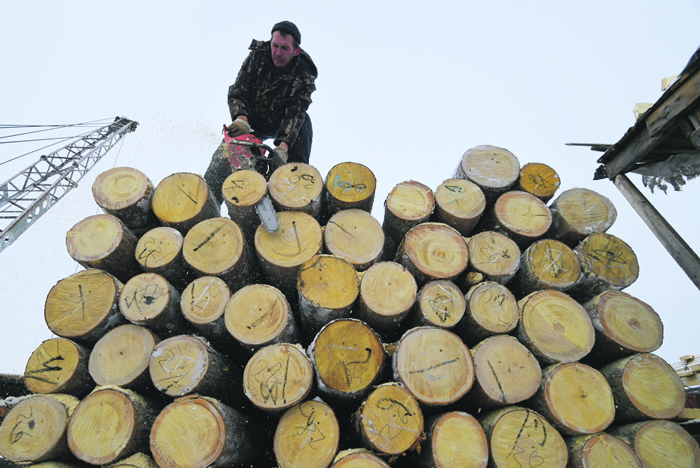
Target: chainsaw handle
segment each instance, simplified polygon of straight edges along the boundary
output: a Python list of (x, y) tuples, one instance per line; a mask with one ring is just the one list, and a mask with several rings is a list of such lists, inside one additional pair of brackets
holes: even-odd
[[(269, 154), (273, 154), (274, 150), (269, 146), (261, 143), (257, 143), (243, 140), (239, 140), (233, 139), (229, 143), (243, 146), (257, 148), (262, 148), (268, 151)], [(272, 156), (260, 156), (261, 160), (267, 161), (271, 161), (273, 159)]]

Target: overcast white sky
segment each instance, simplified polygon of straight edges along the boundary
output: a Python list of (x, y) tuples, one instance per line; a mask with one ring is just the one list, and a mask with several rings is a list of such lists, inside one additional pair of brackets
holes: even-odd
[[(312, 56), (320, 72), (309, 113), (315, 129), (311, 163), (324, 175), (339, 162), (354, 161), (368, 166), (378, 179), (373, 215), (381, 222), (385, 197), (397, 183), (414, 179), (434, 189), (453, 174), (463, 152), (476, 145), (491, 144), (511, 150), (521, 162), (544, 162), (560, 174), (563, 190), (583, 186), (608, 196), (618, 208), (618, 219), (610, 231), (633, 247), (640, 260), (640, 279), (625, 291), (654, 306), (665, 326), (665, 343), (657, 353), (673, 364), (681, 355), (700, 353), (696, 330), (700, 330), (700, 294), (610, 182), (592, 180), (600, 153), (564, 146), (568, 142), (615, 143), (634, 122), (632, 110), (636, 102), (655, 102), (661, 95), (661, 79), (679, 73), (699, 44), (700, 4), (697, 0), (661, 1), (374, 1), (334, 2), (248, 1), (1, 2), (0, 7), (0, 124), (63, 124), (123, 116), (139, 122), (139, 128), (111, 151), (76, 188), (0, 256), (0, 373), (21, 374), (32, 351), (52, 335), (44, 322), (43, 305), (51, 286), (78, 269), (65, 249), (65, 234), (77, 221), (99, 212), (89, 190), (96, 175), (116, 165), (138, 167), (157, 185), (165, 176), (182, 171), (203, 173), (219, 141), (221, 124), (230, 122), (225, 98), (253, 39), (267, 39), (273, 23), (285, 19), (295, 22), (302, 32), (302, 46)], [(682, 193), (654, 194), (642, 189), (696, 251), (700, 251), (695, 215), (700, 181), (692, 181)], [(33, 162), (36, 155), (0, 167), (0, 183)], [(16, 145), (0, 145), (0, 162), (25, 151)]]

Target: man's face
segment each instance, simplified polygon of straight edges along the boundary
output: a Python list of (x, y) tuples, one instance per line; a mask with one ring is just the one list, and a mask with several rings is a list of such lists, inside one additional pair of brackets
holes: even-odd
[(296, 50), (293, 47), (293, 39), (291, 35), (283, 36), (279, 31), (275, 31), (272, 36), (271, 45), (271, 55), (274, 65), (281, 68), (286, 66), (293, 58), (300, 53), (300, 49), (298, 46)]

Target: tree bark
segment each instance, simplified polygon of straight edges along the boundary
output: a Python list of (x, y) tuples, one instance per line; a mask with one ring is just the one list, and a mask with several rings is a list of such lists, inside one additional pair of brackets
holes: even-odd
[(195, 468), (218, 468), (229, 467), (241, 463), (252, 461), (259, 450), (260, 440), (256, 438), (258, 432), (248, 416), (233, 408), (211, 398), (197, 395), (191, 395), (176, 400), (161, 411), (152, 427), (150, 439), (150, 450), (159, 467), (172, 467), (185, 466)]
[(363, 322), (353, 319), (334, 320), (327, 325), (318, 333), (308, 349), (307, 354), (315, 368), (318, 387), (319, 392), (334, 401), (352, 402), (365, 397), (380, 380), (384, 369), (385, 355), (384, 349), (379, 339), (372, 329)]
[(586, 237), (595, 233), (606, 232), (615, 222), (617, 214), (615, 207), (608, 198), (594, 191), (583, 188), (573, 188), (562, 193), (551, 203), (550, 208), (552, 216), (552, 224), (548, 237), (558, 240), (573, 248)]
[(481, 407), (490, 407), (512, 405), (519, 403), (532, 397), (539, 388), (542, 378), (542, 371), (538, 362), (528, 349), (515, 338), (507, 335), (497, 335), (488, 338), (481, 342), (471, 349), (475, 370), (475, 380), (473, 388), (469, 394), (470, 403), (473, 401)]
[(398, 250), (395, 261), (405, 267), (414, 277), (420, 288), (429, 281), (439, 280), (454, 280), (466, 269), (468, 261), (468, 249), (464, 240), (457, 231), (444, 224), (438, 223), (422, 223), (411, 229), (406, 235)]
[(301, 212), (280, 212), (278, 216), (280, 223), (280, 229), (274, 233), (270, 233), (261, 228), (256, 231), (255, 240), (255, 248), (265, 282), (279, 289), (288, 297), (296, 296), (297, 276), (302, 265), (316, 255), (321, 253), (323, 244), (323, 236), (321, 226), (313, 217)]
[(279, 413), (299, 404), (309, 396), (313, 385), (313, 366), (300, 346), (287, 343), (281, 343), (262, 347), (247, 362), (243, 376), (243, 386), (245, 395), (255, 407), (270, 413)]
[(58, 336), (73, 340), (87, 346), (92, 346), (107, 331), (119, 325), (128, 323), (119, 310), (119, 297), (123, 287), (122, 283), (106, 272), (96, 269), (88, 269), (77, 273), (61, 280), (50, 290), (45, 303), (45, 320), (49, 329)]
[(581, 274), (581, 268), (578, 258), (572, 249), (558, 241), (550, 239), (542, 239), (532, 244), (523, 252), (521, 256), (519, 269), (513, 279), (509, 284), (510, 289), (518, 298), (539, 290), (550, 289), (564, 292), (569, 290), (576, 284)]
[(89, 366), (90, 374), (99, 386), (112, 385), (143, 392), (152, 386), (149, 373), (149, 360), (154, 347), (160, 340), (153, 332), (144, 327), (127, 323), (108, 332), (97, 342), (90, 355)]
[(479, 419), (484, 429), (489, 445), (490, 451), (489, 468), (515, 468), (540, 466), (550, 468), (564, 468), (567, 463), (568, 455), (565, 441), (556, 429), (543, 417), (535, 411), (516, 406), (509, 406), (486, 414)]
[(483, 193), (477, 185), (465, 179), (447, 179), (435, 190), (435, 209), (432, 221), (444, 223), (455, 229), (463, 236), (468, 236), (477, 224), (486, 208), (486, 201)]
[[(493, 281), (504, 285), (511, 280), (518, 270), (520, 263), (521, 251), (516, 242), (504, 235), (493, 231), (483, 231), (473, 236), (467, 241), (469, 256), (469, 263), (467, 272), (481, 273), (481, 281)], [(467, 281), (461, 280), (460, 284), (466, 285)]]
[(326, 255), (319, 255), (310, 259), (303, 264), (299, 272), (297, 286), (302, 329), (302, 335), (307, 342), (312, 339), (320, 329), (331, 321), (349, 316), (359, 294), (360, 286), (359, 278), (352, 265), (342, 258)]
[(136, 247), (135, 255), (143, 271), (158, 274), (162, 276), (180, 292), (196, 277), (185, 261), (182, 252), (184, 239), (181, 233), (174, 228), (164, 227), (159, 227), (146, 232), (139, 240)]
[(145, 174), (135, 168), (127, 167), (116, 167), (99, 174), (94, 181), (92, 188), (93, 197), (95, 201), (105, 213), (117, 217), (130, 230), (138, 237), (147, 231), (158, 226), (158, 221), (152, 210), (151, 201), (155, 189), (152, 183)]
[(653, 468), (675, 468), (696, 467), (700, 465), (700, 449), (697, 442), (680, 426), (672, 421), (662, 420), (654, 420), (628, 424), (616, 427), (610, 430), (610, 434), (620, 439), (631, 447), (642, 463), (644, 467)]
[(417, 297), (417, 287), (414, 277), (402, 266), (393, 262), (381, 262), (372, 266), (364, 273), (360, 282), (360, 292), (355, 311), (356, 317), (364, 321), (384, 337), (386, 342), (397, 339), (401, 329), (401, 325), (413, 307)]
[(200, 223), (190, 229), (185, 238), (183, 248), (184, 259), (197, 276), (216, 276), (225, 281), (232, 291), (236, 291), (246, 285), (255, 283), (251, 246), (247, 244), (241, 230), (232, 220), (225, 218), (211, 218)]
[(422, 445), (420, 455), (417, 459), (418, 465), (422, 468), (486, 468), (489, 457), (488, 443), (482, 427), (474, 417), (466, 413), (455, 411), (435, 416), (428, 421), (426, 433), (427, 439)]
[(587, 362), (603, 364), (637, 353), (648, 353), (656, 350), (661, 346), (663, 339), (663, 325), (658, 315), (651, 306), (636, 298), (623, 292), (613, 291), (605, 291), (583, 305), (590, 317), (595, 330), (595, 344), (590, 354), (585, 358)]
[(520, 173), (518, 181), (516, 185), (516, 189), (529, 193), (539, 198), (545, 203), (551, 199), (558, 189), (560, 185), (560, 180), (559, 176), (554, 169), (547, 165), (542, 163), (527, 163), (520, 169)]
[(147, 327), (159, 335), (165, 337), (186, 333), (192, 329), (182, 314), (180, 308), (180, 295), (175, 288), (171, 285), (160, 275), (153, 273), (142, 273), (129, 280), (124, 287), (121, 294), (119, 303), (121, 312), (131, 323)]
[(685, 406), (685, 388), (680, 378), (674, 369), (664, 360), (654, 354), (644, 353), (627, 357), (609, 364), (600, 370), (611, 386), (617, 408), (616, 421), (621, 422), (628, 422), (652, 419), (672, 419), (679, 415)]
[(611, 467), (643, 468), (639, 459), (628, 445), (617, 438), (605, 433), (590, 435), (584, 435), (567, 439), (567, 445), (569, 452), (569, 462), (566, 468)]
[(194, 226), (204, 220), (220, 216), (220, 209), (214, 196), (210, 191), (202, 177), (196, 174), (188, 173), (176, 173), (165, 178), (157, 186), (152, 199), (153, 211), (163, 226), (172, 227), (181, 232), (183, 236)]
[(544, 369), (542, 381), (539, 389), (530, 402), (533, 408), (546, 417), (549, 422), (563, 434), (572, 435), (594, 434), (605, 430), (613, 421), (615, 417), (615, 403), (611, 389), (603, 375), (593, 368), (577, 362), (555, 364)]
[(515, 329), (519, 321), (519, 309), (515, 298), (508, 288), (496, 282), (482, 282), (470, 288), (465, 297), (466, 307), (464, 317), (457, 325), (455, 332), (469, 345), (474, 345), (490, 336), (509, 333)]
[(109, 386), (111, 387), (98, 387), (77, 406), (68, 424), (67, 433), (69, 447), (73, 454), (82, 461), (96, 465), (106, 465), (140, 452), (148, 451), (149, 432), (157, 414), (157, 408), (140, 396), (131, 391)]
[(328, 219), (340, 210), (358, 208), (371, 213), (376, 189), (376, 178), (370, 169), (360, 163), (346, 162), (335, 165), (326, 176), (324, 198), (326, 214), (324, 219)]
[(412, 327), (421, 326), (432, 326), (444, 328), (450, 330), (455, 328), (464, 316), (466, 309), (466, 301), (464, 296), (459, 289), (453, 282), (445, 280), (437, 280), (430, 282), (423, 286), (418, 293), (418, 297), (410, 314), (408, 320)]
[(520, 249), (524, 249), (546, 234), (550, 227), (552, 220), (550, 212), (546, 205), (538, 198), (526, 192), (513, 190), (506, 192), (499, 196), (492, 208), (487, 211), (479, 225), (482, 230), (489, 231), (495, 231), (505, 235), (510, 238), (518, 245)]
[(12, 462), (22, 464), (54, 460), (68, 460), (72, 458), (68, 445), (66, 433), (67, 425), (70, 417), (79, 402), (77, 398), (67, 395), (33, 395), (22, 400), (12, 408), (0, 424), (0, 452), (3, 458)]
[(295, 162), (285, 165), (274, 171), (270, 178), (268, 185), (268, 190), (274, 206), (277, 211), (301, 211), (320, 221), (323, 214), (323, 178), (316, 168), (307, 164)]
[(183, 315), (200, 334), (214, 343), (225, 342), (231, 338), (225, 324), (225, 307), (231, 296), (231, 291), (222, 279), (212, 276), (204, 276), (196, 279), (188, 285), (181, 295), (180, 302), (180, 307)]
[(89, 349), (70, 340), (63, 338), (55, 338), (44, 341), (32, 354), (27, 363), (24, 374), (24, 380), (27, 387), (31, 392), (39, 394), (51, 394), (58, 393), (74, 395), (81, 397), (86, 395), (94, 388), (95, 384), (88, 371)]
[(151, 456), (147, 455), (144, 453), (138, 453), (114, 464), (108, 465), (104, 468), (158, 468), (158, 466)]
[(518, 303), (520, 311), (520, 320), (516, 332), (517, 337), (542, 363), (549, 364), (578, 361), (589, 353), (593, 346), (595, 336), (594, 331), (590, 318), (582, 306), (564, 293), (552, 290), (542, 290), (534, 293), (524, 298)]
[(484, 194), (488, 204), (492, 203), (503, 193), (509, 190), (515, 183), (519, 176), (520, 170), (520, 163), (513, 153), (505, 149), (489, 145), (479, 145), (468, 150), (464, 153), (453, 177), (469, 180), (478, 186)]
[(409, 331), (400, 339), (392, 360), (394, 380), (403, 384), (420, 403), (427, 408), (444, 406), (458, 401), (471, 389), (474, 381), (474, 367), (473, 360), (468, 348), (457, 335), (444, 329), (429, 327), (419, 327)]
[(424, 437), (424, 421), (423, 414), (418, 403), (408, 390), (397, 383), (392, 382), (379, 385), (360, 406), (354, 417), (355, 427), (365, 446), (381, 457), (387, 458), (391, 463), (408, 452), (419, 449)]
[(84, 219), (72, 227), (66, 235), (66, 243), (68, 252), (73, 259), (86, 269), (93, 268), (100, 269), (113, 275), (123, 282), (143, 271), (135, 257), (136, 246), (139, 239), (116, 217), (109, 215), (95, 215)]
[(285, 412), (279, 421), (274, 437), (274, 453), (280, 468), (325, 468), (329, 467), (338, 451), (340, 435), (339, 424), (331, 407), (320, 401), (311, 400), (296, 405)]
[(268, 285), (257, 284), (247, 286), (236, 292), (226, 304), (224, 314), (226, 327), (230, 335), (245, 349), (251, 354), (265, 346), (278, 343), (295, 343), (299, 341), (300, 334), (290, 307), (284, 295), (277, 289)]
[(363, 449), (351, 449), (339, 453), (331, 466), (333, 468), (388, 468), (391, 466), (370, 451)]
[(435, 208), (435, 202), (434, 195), (431, 189), (423, 184), (411, 180), (396, 185), (385, 199), (385, 211), (382, 228), (386, 234), (383, 260), (393, 260), (398, 246), (407, 232), (416, 225), (428, 221)]
[(378, 221), (368, 212), (358, 209), (349, 209), (337, 212), (329, 220), (325, 228), (324, 235), (325, 252), (343, 258), (353, 265), (357, 271), (365, 271), (380, 260), (385, 239), (384, 231)]

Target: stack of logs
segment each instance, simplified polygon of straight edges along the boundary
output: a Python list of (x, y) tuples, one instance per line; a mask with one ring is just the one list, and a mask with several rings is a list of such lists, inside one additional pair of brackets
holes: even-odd
[[(95, 200), (105, 213), (79, 221), (66, 235), (69, 255), (86, 269), (59, 281), (47, 295), (45, 321), (56, 337), (41, 343), (26, 364), (25, 380), (33, 395), (18, 402), (0, 425), (0, 455), (17, 463), (64, 462), (59, 466), (164, 467), (462, 467), (699, 467), (699, 446), (674, 419), (684, 408), (685, 392), (677, 373), (653, 352), (662, 344), (663, 325), (650, 305), (621, 291), (638, 278), (638, 262), (627, 243), (608, 233), (617, 211), (607, 198), (583, 187), (566, 190), (548, 204), (561, 184), (555, 170), (541, 163), (522, 165), (510, 151), (492, 146), (478, 146), (465, 152), (453, 176), (434, 190), (416, 181), (401, 182), (387, 195), (382, 225), (371, 214), (377, 181), (369, 168), (351, 161), (334, 166), (324, 180), (314, 167), (293, 162), (276, 170), (268, 181), (252, 170), (233, 173), (222, 186), (228, 217), (223, 217), (202, 177), (189, 173), (172, 174), (156, 186), (134, 168), (116, 168), (100, 174), (92, 188)], [(268, 192), (279, 215), (281, 228), (272, 234), (259, 225), (254, 206)]]

